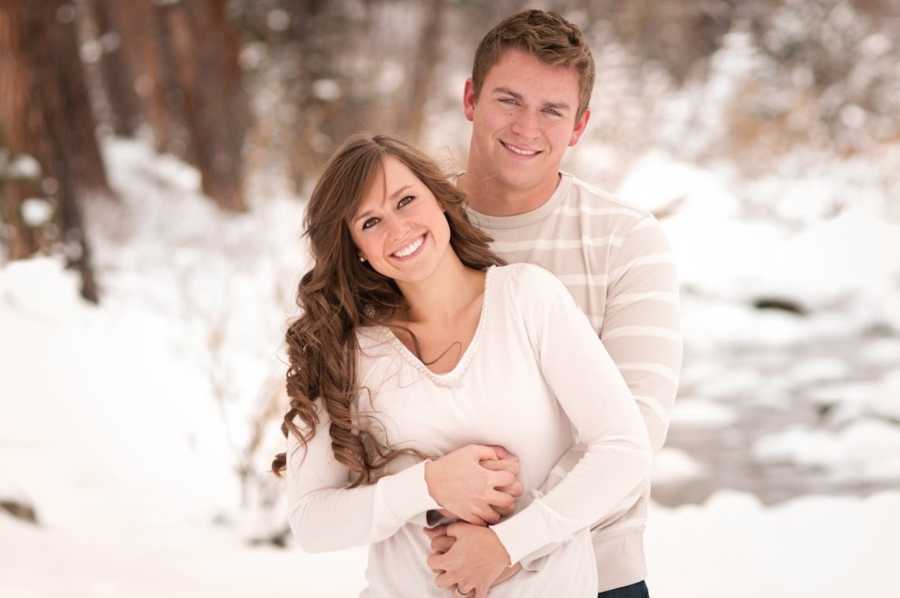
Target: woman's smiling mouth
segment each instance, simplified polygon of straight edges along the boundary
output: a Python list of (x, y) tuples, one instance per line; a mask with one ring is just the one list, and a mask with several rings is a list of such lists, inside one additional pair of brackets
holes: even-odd
[(427, 233), (425, 233), (391, 254), (391, 257), (398, 259), (406, 259), (416, 255), (424, 244)]

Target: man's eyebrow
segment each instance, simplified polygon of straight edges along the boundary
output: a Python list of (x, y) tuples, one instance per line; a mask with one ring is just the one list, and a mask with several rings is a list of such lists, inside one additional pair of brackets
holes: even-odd
[(544, 108), (550, 108), (562, 111), (571, 110), (569, 104), (564, 102), (545, 102), (543, 105)]
[[(492, 93), (508, 95), (520, 101), (524, 99), (522, 95), (506, 87), (497, 87), (492, 90)], [(544, 102), (541, 108), (549, 108), (563, 111), (571, 109), (571, 106), (565, 102)]]
[(504, 87), (497, 87), (492, 90), (492, 93), (498, 94), (504, 94), (509, 95), (517, 99), (522, 100), (524, 96), (508, 88)]
[[(404, 192), (412, 186), (410, 184), (406, 184), (393, 192), (390, 196), (382, 200), (382, 206), (386, 199), (392, 199)], [(359, 214), (354, 217), (353, 220), (355, 222), (370, 215), (372, 212), (372, 210), (367, 210)]]

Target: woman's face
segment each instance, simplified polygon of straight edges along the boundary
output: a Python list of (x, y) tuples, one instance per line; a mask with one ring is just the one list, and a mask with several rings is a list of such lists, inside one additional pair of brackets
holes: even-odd
[(351, 235), (360, 253), (377, 272), (398, 282), (422, 282), (433, 274), (448, 253), (450, 236), (449, 224), (438, 202), (427, 186), (412, 173), (407, 166), (393, 156), (387, 156), (369, 188), (365, 193), (356, 212), (349, 221)]

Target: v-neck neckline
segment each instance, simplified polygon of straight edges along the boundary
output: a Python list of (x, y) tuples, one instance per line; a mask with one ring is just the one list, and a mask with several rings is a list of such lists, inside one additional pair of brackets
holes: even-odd
[(490, 266), (485, 272), (484, 291), (479, 319), (472, 338), (461, 357), (450, 371), (442, 373), (434, 372), (401, 341), (388, 326), (378, 326), (388, 341), (403, 358), (414, 368), (438, 385), (452, 385), (459, 381), (466, 371), (477, 349), (486, 326), (492, 292), (492, 274), (496, 266)]

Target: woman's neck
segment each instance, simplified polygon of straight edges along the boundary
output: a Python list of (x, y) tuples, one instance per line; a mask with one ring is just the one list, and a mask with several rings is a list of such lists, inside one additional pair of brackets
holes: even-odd
[(409, 309), (404, 319), (412, 323), (451, 322), (484, 291), (484, 272), (479, 271), (465, 266), (451, 248), (430, 277), (421, 281), (397, 283), (407, 302)]

